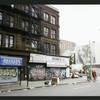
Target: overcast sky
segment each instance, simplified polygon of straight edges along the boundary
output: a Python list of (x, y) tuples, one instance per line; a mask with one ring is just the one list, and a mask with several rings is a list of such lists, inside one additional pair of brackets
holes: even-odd
[(60, 29), (60, 39), (61, 39), (74, 42), (78, 45), (82, 45), (89, 44), (89, 40), (90, 41), (100, 42), (100, 5), (68, 5), (64, 4), (62, 5), (51, 5), (55, 7), (59, 10), (60, 20), (59, 18), (60, 23), (59, 21)]

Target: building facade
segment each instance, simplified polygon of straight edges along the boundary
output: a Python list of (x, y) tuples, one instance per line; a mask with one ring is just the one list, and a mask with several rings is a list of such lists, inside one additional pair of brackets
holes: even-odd
[(70, 56), (71, 53), (74, 52), (76, 44), (73, 42), (64, 40), (60, 40), (60, 55), (65, 56)]
[[(17, 57), (22, 59), (22, 64), (20, 68), (18, 66), (18, 72), (20, 69), (21, 73), (21, 79), (24, 80), (27, 78), (27, 74), (28, 70), (27, 66), (29, 66), (30, 64), (29, 60), (30, 58), (30, 53), (37, 54), (42, 54), (50, 56), (60, 56), (59, 53), (60, 53), (59, 50), (59, 11), (46, 5), (37, 5), (29, 4), (25, 5), (17, 4), (13, 5), (13, 4), (11, 5), (0, 5), (0, 56), (13, 57)], [(32, 62), (31, 65), (32, 67), (36, 66), (36, 63), (32, 65)], [(10, 68), (14, 67), (12, 66), (14, 65), (10, 65)], [(8, 69), (6, 68), (8, 67), (4, 66), (2, 67)], [(9, 59), (8, 60), (11, 62)], [(0, 66), (2, 66), (1, 64)]]

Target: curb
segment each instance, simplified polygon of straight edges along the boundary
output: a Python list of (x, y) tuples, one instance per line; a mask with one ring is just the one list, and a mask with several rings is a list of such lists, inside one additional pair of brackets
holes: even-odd
[(0, 93), (8, 92), (21, 90), (28, 90), (38, 88), (49, 87), (56, 86), (69, 85), (74, 84), (87, 83), (87, 81), (83, 82), (78, 82), (68, 83), (64, 83), (56, 85), (49, 85), (43, 86), (31, 87), (22, 88), (16, 89), (4, 90), (0, 91)]

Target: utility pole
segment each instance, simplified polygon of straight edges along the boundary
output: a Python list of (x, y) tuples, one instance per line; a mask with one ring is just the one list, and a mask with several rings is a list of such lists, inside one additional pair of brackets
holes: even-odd
[(89, 40), (90, 52), (90, 69), (91, 79), (92, 81), (92, 66), (91, 55), (92, 54), (91, 49), (91, 42)]

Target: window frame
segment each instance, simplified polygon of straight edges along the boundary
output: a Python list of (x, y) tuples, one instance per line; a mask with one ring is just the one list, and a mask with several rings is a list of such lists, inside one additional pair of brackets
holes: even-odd
[[(14, 37), (15, 36), (6, 34), (5, 37), (5, 47), (8, 48), (14, 47)], [(12, 44), (11, 42), (12, 39)]]
[(56, 25), (56, 17), (52, 15), (51, 16), (51, 24)]
[(29, 23), (30, 25), (29, 21), (23, 19), (22, 22), (22, 29), (27, 32), (28, 30), (29, 32)]
[(49, 14), (45, 12), (43, 14), (43, 18), (45, 21), (49, 21)]
[(51, 30), (51, 39), (56, 39), (56, 30), (52, 29)]
[(51, 44), (51, 54), (56, 54), (56, 45), (55, 44)]
[(49, 28), (44, 26), (43, 29), (44, 36), (48, 37), (49, 35)]

